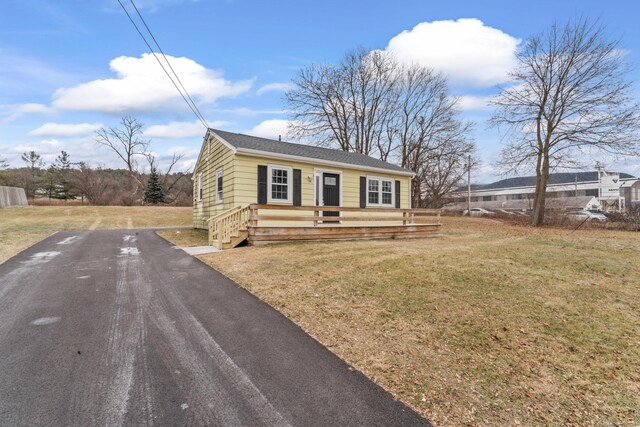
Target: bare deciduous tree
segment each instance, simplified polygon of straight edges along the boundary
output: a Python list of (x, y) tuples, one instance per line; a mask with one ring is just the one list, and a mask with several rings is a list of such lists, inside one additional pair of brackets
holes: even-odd
[(130, 116), (126, 116), (121, 119), (119, 127), (100, 128), (96, 132), (95, 141), (99, 144), (108, 148), (116, 154), (125, 164), (130, 176), (136, 183), (134, 194), (139, 192), (144, 189), (144, 184), (141, 178), (141, 174), (138, 168), (138, 158), (148, 156), (150, 140), (143, 138), (143, 129), (144, 125), (134, 117)]
[[(374, 156), (386, 161), (394, 162), (417, 173), (413, 185), (412, 203), (415, 207), (424, 204), (422, 200), (426, 177), (445, 177), (442, 173), (431, 176), (428, 164), (444, 167), (443, 159), (448, 155), (450, 168), (459, 163), (452, 160), (453, 152), (464, 157), (473, 149), (473, 144), (467, 136), (473, 124), (463, 122), (458, 118), (457, 99), (450, 96), (445, 77), (428, 68), (418, 65), (402, 65), (387, 53), (378, 51), (367, 52), (361, 49), (347, 55), (338, 66), (312, 65), (301, 70), (294, 82), (295, 88), (286, 94), (287, 105), (292, 112), (290, 131), (294, 136), (309, 138), (321, 145), (336, 146), (345, 151), (352, 151)], [(432, 183), (431, 189), (453, 189), (457, 183), (451, 181), (460, 174), (450, 173), (439, 186)], [(438, 192), (437, 199), (441, 200), (443, 195)]]
[(388, 55), (378, 51), (368, 52), (362, 48), (347, 54), (338, 66), (324, 65), (312, 65), (299, 71), (298, 76), (294, 81), (296, 88), (287, 92), (285, 96), (288, 107), (293, 111), (290, 132), (293, 136), (309, 138), (323, 146), (338, 146), (342, 150), (372, 155), (378, 144), (385, 135), (386, 124), (393, 107), (389, 101), (393, 94), (393, 77), (396, 64)]
[(587, 152), (636, 154), (639, 131), (638, 106), (630, 97), (630, 83), (624, 79), (628, 68), (617, 42), (608, 40), (605, 30), (601, 25), (586, 18), (580, 18), (561, 27), (553, 25), (544, 33), (531, 37), (518, 55), (518, 67), (511, 73), (515, 85), (502, 91), (494, 103), (497, 107), (491, 123), (507, 130), (508, 143), (501, 152), (500, 164), (509, 171), (514, 172), (520, 169), (534, 168), (537, 179), (531, 224), (536, 227), (544, 222), (545, 196), (550, 170), (556, 167), (574, 163)]
[(74, 188), (80, 193), (84, 202), (85, 197), (92, 205), (106, 205), (112, 202), (117, 185), (109, 174), (104, 174), (100, 168), (95, 169), (90, 167), (85, 162), (78, 162), (78, 168), (73, 171), (70, 177), (71, 182)]
[[(130, 179), (135, 183), (131, 189), (131, 195), (125, 198), (118, 196), (125, 203), (133, 203), (137, 201), (142, 201), (142, 194), (146, 186), (146, 178), (138, 162), (140, 158), (145, 158), (152, 169), (160, 170), (155, 156), (150, 150), (150, 140), (143, 138), (143, 124), (134, 117), (126, 116), (121, 119), (119, 126), (99, 129), (96, 133), (95, 141), (99, 144), (108, 148), (115, 153), (124, 163)], [(176, 203), (184, 191), (189, 185), (184, 186), (179, 182), (191, 176), (189, 172), (173, 172), (173, 170), (184, 156), (174, 153), (165, 172), (160, 174), (160, 182), (166, 194), (166, 203)], [(120, 185), (120, 188), (130, 187), (127, 185)]]
[[(397, 160), (400, 165), (415, 172), (412, 188), (412, 206), (442, 207), (447, 193), (455, 190), (465, 172), (459, 166), (464, 164), (466, 157), (474, 151), (475, 147), (469, 136), (474, 123), (460, 120), (457, 109), (458, 98), (450, 96), (446, 80), (442, 75), (428, 68), (416, 65), (399, 67), (396, 78), (395, 89), (395, 105), (387, 130), (389, 143), (388, 148), (391, 158)], [(382, 160), (388, 160), (386, 155)]]
[(468, 165), (467, 159), (470, 155), (472, 159), (471, 167), (477, 163), (474, 159), (475, 144), (468, 138), (469, 130), (466, 126), (472, 126), (468, 123), (459, 123), (458, 132), (452, 130), (447, 138), (432, 150), (425, 150), (423, 158), (418, 167), (416, 178), (417, 183), (413, 185), (412, 199), (415, 207), (441, 208), (451, 201), (450, 195), (458, 190), (460, 184), (466, 177)]

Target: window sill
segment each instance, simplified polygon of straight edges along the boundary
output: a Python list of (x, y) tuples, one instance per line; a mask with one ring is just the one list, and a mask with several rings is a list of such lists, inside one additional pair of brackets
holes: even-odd
[(268, 199), (267, 204), (274, 205), (292, 205), (293, 203), (292, 201), (280, 200), (269, 200)]

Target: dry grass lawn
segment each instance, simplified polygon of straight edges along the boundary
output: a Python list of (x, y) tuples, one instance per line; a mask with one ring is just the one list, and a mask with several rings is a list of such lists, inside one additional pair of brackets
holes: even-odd
[(21, 208), (0, 209), (0, 263), (24, 249), (57, 231), (72, 230), (130, 228), (142, 228), (184, 226), (192, 226), (192, 207), (158, 207), (86, 206), (30, 206)]
[(208, 245), (208, 231), (200, 229), (193, 229), (189, 230), (168, 230), (158, 231), (157, 234), (177, 246), (184, 247), (203, 246)]
[(236, 249), (200, 257), (288, 316), (330, 349), (438, 425), (640, 425), (640, 233), (585, 230), (575, 232), (508, 225), (489, 219), (445, 218), (444, 236), (436, 239), (286, 244)]

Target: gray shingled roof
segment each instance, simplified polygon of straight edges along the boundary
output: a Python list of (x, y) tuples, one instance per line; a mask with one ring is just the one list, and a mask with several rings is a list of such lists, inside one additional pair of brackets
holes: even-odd
[(238, 149), (248, 149), (262, 151), (268, 153), (281, 154), (315, 159), (328, 161), (363, 167), (383, 169), (395, 172), (411, 173), (411, 171), (390, 163), (362, 154), (318, 147), (314, 146), (279, 141), (258, 137), (240, 134), (214, 129), (209, 129), (228, 143)]
[[(526, 176), (524, 177), (517, 177), (504, 179), (493, 183), (481, 185), (472, 185), (472, 190), (510, 189), (508, 188), (533, 187), (536, 185), (536, 176)], [(577, 172), (555, 173), (550, 174), (548, 184), (552, 185), (565, 184), (577, 183), (598, 181), (598, 171), (590, 171), (588, 172)], [(635, 178), (632, 175), (625, 173), (620, 173), (620, 179), (626, 179)]]

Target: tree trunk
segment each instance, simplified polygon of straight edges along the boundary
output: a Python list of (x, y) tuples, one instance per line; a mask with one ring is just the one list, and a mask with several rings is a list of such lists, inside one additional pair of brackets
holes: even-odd
[(531, 221), (531, 225), (535, 227), (543, 225), (544, 221), (546, 198), (546, 191), (549, 175), (549, 159), (547, 153), (541, 153), (542, 159), (538, 158), (538, 164), (536, 170), (537, 181), (536, 185), (536, 189), (534, 197), (534, 201), (533, 212)]
[(412, 198), (411, 204), (411, 208), (418, 208), (422, 207), (421, 204), (421, 184), (420, 180), (414, 177), (412, 180), (412, 191), (411, 200)]

